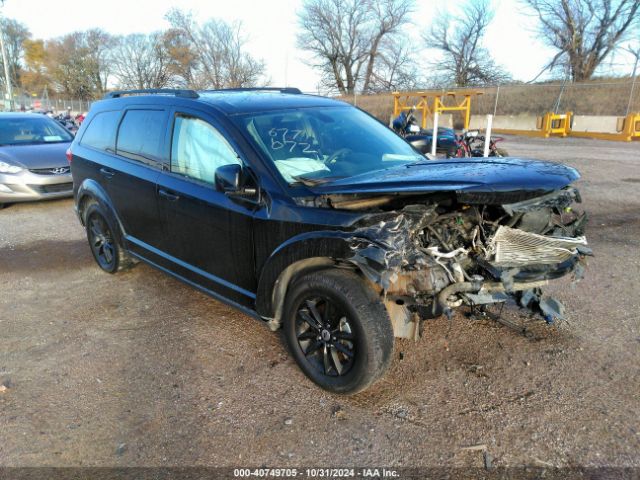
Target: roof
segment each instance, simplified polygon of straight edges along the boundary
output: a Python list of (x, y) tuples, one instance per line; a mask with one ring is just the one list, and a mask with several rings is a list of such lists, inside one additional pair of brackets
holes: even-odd
[(346, 106), (344, 102), (313, 95), (284, 93), (271, 91), (205, 91), (198, 92), (200, 96), (198, 100), (212, 105), (227, 114), (241, 114), (273, 110), (318, 107), (331, 107)]
[(341, 101), (319, 96), (275, 90), (249, 89), (229, 89), (227, 90), (206, 90), (197, 92), (190, 90), (169, 90), (117, 92), (113, 93), (98, 103), (124, 102), (128, 104), (135, 103), (142, 101), (163, 104), (180, 104), (184, 105), (192, 102), (210, 105), (226, 115), (251, 113), (284, 109), (290, 109), (316, 107), (333, 107), (346, 106), (347, 104)]
[(0, 119), (8, 119), (15, 118), (13, 119), (34, 118), (50, 118), (40, 113), (20, 112), (0, 112)]

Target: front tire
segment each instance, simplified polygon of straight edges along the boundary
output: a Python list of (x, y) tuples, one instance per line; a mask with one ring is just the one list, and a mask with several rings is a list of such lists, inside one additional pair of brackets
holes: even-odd
[(290, 289), (285, 302), (283, 325), (284, 333), (289, 349), (302, 371), (314, 382), (324, 389), (341, 394), (352, 394), (367, 388), (382, 376), (388, 367), (392, 356), (394, 335), (388, 314), (378, 295), (352, 270), (331, 269), (313, 272), (298, 279)]

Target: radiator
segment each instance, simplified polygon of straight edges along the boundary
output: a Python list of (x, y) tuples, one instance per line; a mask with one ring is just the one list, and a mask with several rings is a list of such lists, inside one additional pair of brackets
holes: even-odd
[(527, 232), (504, 226), (500, 226), (489, 243), (490, 262), (496, 266), (507, 267), (514, 267), (530, 265), (551, 264), (556, 264), (567, 260), (577, 253), (577, 247), (587, 245), (585, 237), (572, 238), (562, 237), (551, 237)]

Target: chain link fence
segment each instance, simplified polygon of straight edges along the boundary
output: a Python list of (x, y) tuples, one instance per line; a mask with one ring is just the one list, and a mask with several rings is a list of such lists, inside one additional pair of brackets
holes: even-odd
[[(454, 100), (445, 94), (462, 90), (473, 90), (479, 93), (471, 97), (471, 115), (516, 115), (523, 114), (541, 116), (548, 112), (562, 113), (570, 111), (577, 115), (612, 116), (624, 116), (628, 113), (640, 112), (640, 80), (633, 82), (630, 78), (602, 82), (564, 83), (505, 85), (478, 88), (453, 89), (441, 89), (444, 105), (454, 104)], [(33, 96), (23, 92), (14, 92), (13, 110), (66, 111), (69, 107), (73, 113), (88, 112), (93, 100), (58, 98), (48, 98), (41, 96)], [(368, 95), (342, 96), (338, 98), (349, 103), (354, 104), (387, 123), (393, 114), (393, 99), (392, 92)], [(409, 100), (419, 102), (417, 95)], [(461, 114), (454, 114), (457, 120)], [(427, 92), (435, 92), (431, 88)]]
[[(471, 115), (518, 115), (522, 114), (540, 116), (548, 112), (562, 113), (570, 111), (577, 115), (610, 116), (625, 116), (629, 113), (640, 112), (640, 80), (633, 82), (630, 78), (602, 82), (564, 83), (505, 85), (491, 87), (456, 89), (441, 89), (444, 105), (453, 105), (454, 99), (445, 94), (450, 92), (475, 90), (479, 94), (471, 96)], [(354, 104), (387, 123), (393, 114), (393, 96), (390, 92), (370, 95), (341, 96), (341, 100)], [(419, 96), (409, 98), (409, 102), (419, 102)], [(454, 116), (456, 121), (462, 117), (457, 112)], [(455, 101), (461, 101), (459, 96)], [(424, 91), (435, 92), (430, 89)]]
[[(67, 98), (52, 98), (44, 96), (36, 96), (23, 92), (14, 90), (12, 110), (17, 111), (53, 111), (57, 113), (65, 111), (69, 109), (76, 114), (90, 111), (89, 110), (94, 100), (73, 99)], [(10, 108), (8, 99), (4, 101), (4, 110), (9, 110)]]

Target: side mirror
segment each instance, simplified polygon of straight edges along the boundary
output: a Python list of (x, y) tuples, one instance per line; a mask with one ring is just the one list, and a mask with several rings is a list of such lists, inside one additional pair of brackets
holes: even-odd
[(217, 168), (215, 172), (215, 185), (217, 190), (226, 193), (235, 193), (240, 192), (241, 188), (242, 167), (238, 164), (228, 164)]
[(248, 188), (245, 184), (246, 177), (242, 167), (238, 164), (228, 164), (217, 168), (215, 172), (215, 186), (217, 190), (230, 196), (239, 198), (250, 199), (258, 194), (258, 201), (260, 201), (259, 192), (258, 188)]

